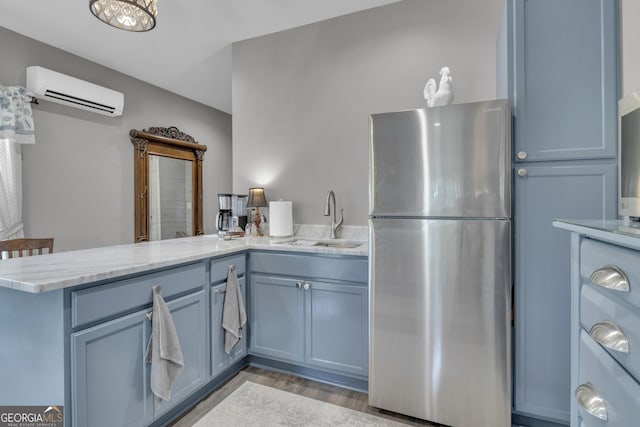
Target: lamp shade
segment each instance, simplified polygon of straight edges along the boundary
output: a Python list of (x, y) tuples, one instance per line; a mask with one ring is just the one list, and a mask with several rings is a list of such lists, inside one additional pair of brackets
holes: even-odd
[(266, 198), (265, 192), (263, 187), (254, 187), (249, 189), (249, 191), (247, 207), (252, 208), (267, 207), (268, 205)]
[(97, 18), (111, 26), (128, 31), (139, 32), (148, 31), (154, 28), (156, 24), (157, 8), (157, 0), (90, 0), (90, 10)]

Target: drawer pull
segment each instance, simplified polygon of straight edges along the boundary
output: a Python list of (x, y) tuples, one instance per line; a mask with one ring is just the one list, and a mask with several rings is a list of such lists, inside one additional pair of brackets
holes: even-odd
[(593, 325), (589, 333), (592, 338), (601, 345), (611, 350), (623, 353), (630, 353), (628, 339), (620, 328), (614, 323), (610, 321), (602, 321)]
[(618, 267), (614, 265), (608, 265), (596, 270), (591, 274), (590, 279), (593, 283), (608, 289), (625, 292), (630, 292), (629, 280), (624, 272)]
[(589, 381), (577, 387), (575, 391), (575, 398), (579, 405), (589, 414), (594, 417), (604, 421), (608, 421), (608, 413), (605, 401), (599, 394), (596, 388)]

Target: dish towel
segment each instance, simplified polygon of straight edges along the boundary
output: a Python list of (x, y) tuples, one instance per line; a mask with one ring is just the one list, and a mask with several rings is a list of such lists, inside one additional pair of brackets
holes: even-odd
[(183, 354), (171, 314), (162, 296), (160, 285), (154, 285), (153, 289), (152, 331), (147, 348), (145, 360), (151, 364), (150, 386), (153, 393), (158, 399), (168, 400), (171, 396), (171, 389), (184, 366)]
[(225, 351), (228, 355), (233, 348), (242, 337), (242, 329), (246, 322), (246, 313), (240, 289), (235, 266), (231, 265), (228, 273), (226, 291), (223, 309), (223, 315), (222, 326), (225, 331)]

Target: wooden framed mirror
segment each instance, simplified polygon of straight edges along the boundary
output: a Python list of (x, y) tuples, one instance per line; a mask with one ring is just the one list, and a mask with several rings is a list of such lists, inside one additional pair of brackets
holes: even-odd
[(134, 204), (135, 242), (191, 236), (204, 234), (203, 227), (203, 207), (202, 162), (207, 146), (197, 143), (193, 137), (182, 132), (175, 127), (152, 127), (141, 131), (134, 129), (129, 132), (131, 141), (134, 146)]

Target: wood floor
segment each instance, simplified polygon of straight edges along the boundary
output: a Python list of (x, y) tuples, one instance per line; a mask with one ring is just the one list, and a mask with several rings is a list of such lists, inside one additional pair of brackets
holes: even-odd
[(290, 375), (254, 367), (247, 367), (239, 373), (219, 389), (215, 391), (202, 401), (193, 409), (174, 423), (172, 427), (190, 427), (208, 412), (245, 382), (249, 381), (344, 407), (404, 423), (411, 426), (439, 426), (434, 424), (421, 420), (374, 408), (368, 405), (367, 394), (345, 389)]

